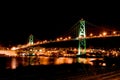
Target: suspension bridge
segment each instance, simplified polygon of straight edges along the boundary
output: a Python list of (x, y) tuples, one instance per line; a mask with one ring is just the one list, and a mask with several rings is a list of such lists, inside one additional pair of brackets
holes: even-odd
[[(73, 41), (77, 40), (79, 41), (78, 44), (78, 51), (77, 55), (85, 54), (86, 52), (86, 42), (87, 44), (86, 39), (102, 38), (109, 37), (118, 37), (120, 36), (120, 32), (118, 31), (109, 29), (108, 31), (108, 28), (106, 32), (105, 30), (101, 32), (100, 33), (99, 29), (95, 29), (96, 26), (97, 28), (99, 27), (86, 21), (82, 19), (80, 20), (76, 23), (67, 31), (62, 35), (58, 37), (54, 40), (46, 40), (34, 42), (34, 38), (32, 34), (29, 36), (29, 43), (24, 45), (22, 45), (18, 47), (13, 47), (10, 49), (15, 50), (22, 49), (32, 46), (34, 46), (48, 43), (52, 43), (66, 41), (70, 41), (74, 40)], [(96, 33), (91, 32), (88, 34), (86, 30), (90, 29), (91, 28), (90, 26), (94, 27), (94, 30), (90, 30), (93, 31)], [(96, 34), (97, 31), (99, 34)], [(88, 26), (89, 24), (89, 28)], [(82, 53), (81, 51), (82, 49)]]

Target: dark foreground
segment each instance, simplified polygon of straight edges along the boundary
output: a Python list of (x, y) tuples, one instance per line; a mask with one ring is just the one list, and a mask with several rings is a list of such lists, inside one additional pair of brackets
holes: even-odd
[(31, 66), (23, 67), (22, 66), (17, 68), (18, 69), (12, 70), (1, 70), (0, 79), (0, 80), (4, 79), (2, 80), (32, 80), (30, 79), (34, 80), (32, 79), (37, 80), (59, 80), (69, 77), (77, 75), (89, 74), (87, 72), (87, 70), (88, 72), (87, 67), (91, 67), (87, 65), (85, 66), (84, 66), (80, 64), (73, 64), (71, 65), (65, 64), (63, 65), (51, 65), (47, 66), (49, 65), (45, 66), (33, 66), (35, 67)]
[[(1, 70), (0, 75), (0, 80), (74, 80), (72, 79), (77, 80), (89, 80), (90, 77), (90, 80), (94, 80), (96, 76), (102, 75), (108, 73), (115, 72), (119, 71), (119, 68), (117, 67), (108, 67), (110, 68), (104, 67), (97, 67), (88, 65), (78, 64), (71, 64), (73, 65), (69, 64), (70, 65), (66, 64), (63, 64), (65, 65), (60, 65), (56, 66), (58, 65), (54, 66), (56, 65), (42, 66), (33, 66), (35, 67), (31, 66), (23, 67), (22, 66), (17, 68), (18, 69), (12, 70)], [(96, 80), (99, 78), (97, 76)]]

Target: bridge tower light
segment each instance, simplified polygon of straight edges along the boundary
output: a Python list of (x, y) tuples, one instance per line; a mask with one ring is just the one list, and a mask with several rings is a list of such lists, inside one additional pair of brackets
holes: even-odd
[(77, 55), (85, 54), (86, 52), (86, 41), (85, 37), (86, 37), (85, 24), (85, 20), (81, 19), (79, 22), (79, 29), (78, 33), (79, 31), (78, 36), (79, 38), (80, 36), (84, 37), (79, 39), (78, 50), (78, 54)]
[(29, 37), (29, 44), (32, 45), (33, 45), (33, 37), (32, 33)]

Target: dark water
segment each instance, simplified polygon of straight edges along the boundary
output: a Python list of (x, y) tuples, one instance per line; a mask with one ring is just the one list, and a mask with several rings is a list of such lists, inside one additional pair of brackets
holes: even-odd
[[(78, 58), (60, 57), (53, 57), (35, 56), (29, 56), (27, 57), (0, 57), (0, 80), (32, 80), (63, 80), (63, 78), (79, 75), (82, 75), (87, 77), (89, 75), (94, 75), (107, 72), (113, 70), (117, 69), (118, 68), (114, 67), (114, 64), (112, 63), (113, 66), (111, 66), (108, 68), (105, 66), (107, 65), (106, 62), (102, 62), (103, 60), (103, 58)], [(112, 58), (111, 60), (113, 60)]]

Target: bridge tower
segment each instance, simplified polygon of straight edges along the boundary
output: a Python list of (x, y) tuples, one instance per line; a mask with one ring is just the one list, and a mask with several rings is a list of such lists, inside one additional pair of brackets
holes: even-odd
[(29, 44), (32, 45), (33, 45), (33, 37), (32, 33), (29, 37)]
[(79, 31), (78, 36), (78, 41), (79, 39), (78, 48), (78, 54), (77, 55), (85, 54), (86, 52), (86, 38), (84, 37), (86, 37), (85, 24), (85, 20), (81, 19), (79, 22), (79, 24), (78, 28), (79, 26), (78, 33)]

